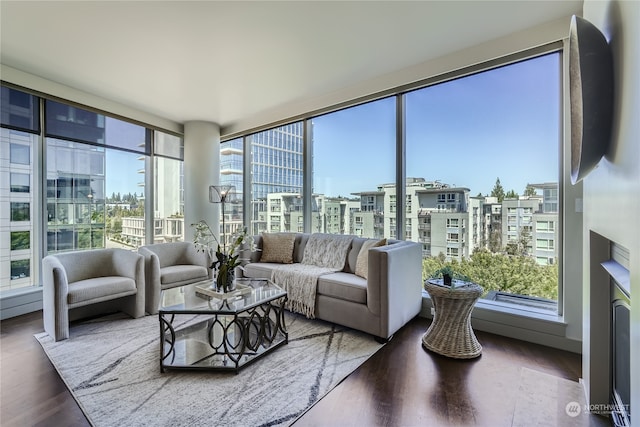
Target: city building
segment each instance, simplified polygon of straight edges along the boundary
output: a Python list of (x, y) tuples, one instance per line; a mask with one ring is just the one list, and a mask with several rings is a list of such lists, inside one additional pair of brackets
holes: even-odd
[(559, 237), (559, 212), (558, 208), (559, 204), (558, 187), (558, 183), (545, 183), (543, 184), (532, 184), (533, 188), (543, 190), (542, 201), (537, 210), (533, 212), (532, 220), (533, 228), (531, 238), (533, 249), (533, 255), (538, 263), (542, 265), (550, 265), (558, 262), (560, 244)]
[[(401, 203), (400, 208), (405, 208), (405, 239), (422, 243), (424, 257), (443, 255), (448, 260), (455, 259), (459, 260), (470, 255), (479, 242), (481, 231), (480, 219), (477, 214), (480, 204), (480, 200), (469, 198), (469, 188), (455, 188), (437, 181), (427, 181), (423, 178), (407, 178), (405, 190), (406, 198), (405, 203)], [(381, 184), (376, 191), (365, 191), (356, 194), (360, 196), (361, 208), (359, 212), (354, 213), (355, 221), (353, 234), (374, 238), (396, 238), (396, 214), (398, 207), (395, 184)]]
[[(255, 235), (268, 230), (289, 231), (291, 226), (301, 220), (302, 210), (301, 205), (303, 154), (303, 128), (300, 122), (260, 132), (247, 137), (246, 141), (251, 151), (251, 162), (250, 169), (252, 178), (251, 197), (251, 221), (249, 233)], [(230, 202), (225, 204), (225, 226), (224, 235), (228, 236), (243, 225), (243, 193), (244, 157), (243, 138), (223, 142), (220, 147), (220, 185), (231, 185), (235, 187), (234, 196)], [(298, 205), (294, 199), (298, 197)], [(284, 214), (289, 215), (285, 220)]]
[[(185, 237), (184, 216), (184, 163), (174, 158), (165, 157), (157, 155), (153, 157), (154, 163), (154, 172), (153, 181), (154, 195), (153, 199), (154, 209), (153, 243), (183, 241)], [(124, 216), (122, 220), (122, 239), (132, 246), (137, 247), (146, 245), (145, 219), (140, 217)], [(160, 147), (172, 147), (174, 152), (176, 147), (181, 147), (181, 141), (177, 140), (174, 136), (159, 132), (154, 132), (155, 144)], [(140, 200), (143, 204), (145, 200), (145, 169), (146, 156), (141, 156), (137, 159), (143, 162), (138, 172), (141, 176), (138, 186), (142, 189)], [(181, 153), (173, 153), (178, 157)]]
[[(30, 134), (3, 128), (1, 132), (0, 153), (0, 201), (2, 205), (2, 216), (0, 220), (0, 291), (4, 291), (32, 286), (32, 280), (31, 273), (37, 260), (34, 249), (34, 240), (31, 232), (33, 224), (39, 221), (32, 208), (35, 193), (32, 170), (32, 139)], [(4, 116), (9, 105), (2, 104), (2, 112)]]

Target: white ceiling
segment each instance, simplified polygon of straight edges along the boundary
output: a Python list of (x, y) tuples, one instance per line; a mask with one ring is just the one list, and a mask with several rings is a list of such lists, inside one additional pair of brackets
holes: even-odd
[(59, 2), (5, 1), (1, 3), (1, 64), (62, 84), (180, 123), (192, 120), (207, 120), (227, 127), (240, 120), (307, 99), (317, 98), (379, 76), (409, 67), (446, 54), (582, 11), (582, 1), (363, 1), (351, 2), (329, 1), (250, 2), (82, 1)]

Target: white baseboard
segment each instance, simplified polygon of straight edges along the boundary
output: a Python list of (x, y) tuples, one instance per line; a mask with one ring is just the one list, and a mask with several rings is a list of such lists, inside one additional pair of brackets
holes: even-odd
[(4, 320), (10, 318), (15, 317), (37, 311), (42, 309), (42, 288), (33, 288), (25, 291), (17, 292), (3, 296), (0, 300), (0, 320)]

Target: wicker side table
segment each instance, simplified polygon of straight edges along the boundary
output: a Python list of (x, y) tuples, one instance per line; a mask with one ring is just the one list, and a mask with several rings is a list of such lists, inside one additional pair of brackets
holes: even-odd
[(476, 284), (470, 283), (451, 288), (442, 284), (442, 280), (430, 280), (425, 282), (425, 289), (430, 295), (434, 306), (435, 314), (432, 322), (422, 339), (422, 345), (427, 349), (447, 357), (463, 359), (478, 357), (481, 353), (482, 348), (475, 335), (471, 326), (470, 317), (474, 304), (483, 292), (483, 288)]

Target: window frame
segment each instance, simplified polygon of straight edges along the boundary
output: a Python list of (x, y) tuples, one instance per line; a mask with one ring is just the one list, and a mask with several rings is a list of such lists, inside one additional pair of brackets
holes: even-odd
[[(338, 110), (355, 107), (359, 105), (392, 96), (396, 97), (397, 124), (396, 145), (397, 153), (403, 153), (397, 158), (396, 196), (405, 197), (405, 189), (404, 163), (405, 140), (404, 129), (404, 94), (443, 82), (510, 65), (518, 62), (553, 53), (559, 53), (561, 91), (559, 98), (561, 112), (566, 109), (566, 66), (567, 56), (562, 53), (567, 49), (566, 40), (558, 40), (549, 43), (452, 71), (443, 73), (417, 82), (403, 85), (355, 100), (313, 111), (253, 129), (249, 132), (240, 131), (221, 136), (222, 142), (239, 137), (244, 137), (262, 130), (301, 120), (306, 122), (305, 129), (314, 117)], [(567, 135), (562, 131), (558, 141), (558, 188), (553, 201), (557, 206), (556, 212), (561, 223), (563, 216), (563, 188), (565, 181), (563, 152)], [(404, 224), (405, 209), (396, 210), (396, 221), (388, 221), (396, 231), (393, 237), (404, 240), (408, 231), (405, 227), (398, 227), (397, 224)], [(563, 306), (563, 270), (559, 267), (558, 282), (558, 315), (562, 316)], [(309, 184), (312, 178), (311, 173), (310, 152), (305, 151), (304, 181)], [(563, 237), (562, 224), (558, 224), (558, 264), (562, 266), (562, 257)], [(445, 191), (443, 203), (437, 206), (437, 210), (446, 211), (451, 208)], [(311, 197), (310, 184), (304, 190), (305, 205), (309, 206)], [(309, 208), (309, 215), (305, 219), (305, 231), (310, 232), (311, 217)], [(361, 195), (368, 198), (362, 201), (363, 212), (373, 196)], [(250, 185), (249, 171), (245, 165), (245, 184)], [(564, 129), (565, 124), (561, 117), (559, 124), (560, 129)], [(305, 136), (305, 146), (309, 147), (310, 143)], [(245, 218), (245, 223), (249, 223), (249, 218)], [(457, 228), (464, 228), (464, 223)], [(533, 225), (533, 220), (527, 223)], [(452, 209), (456, 209), (455, 204)]]

